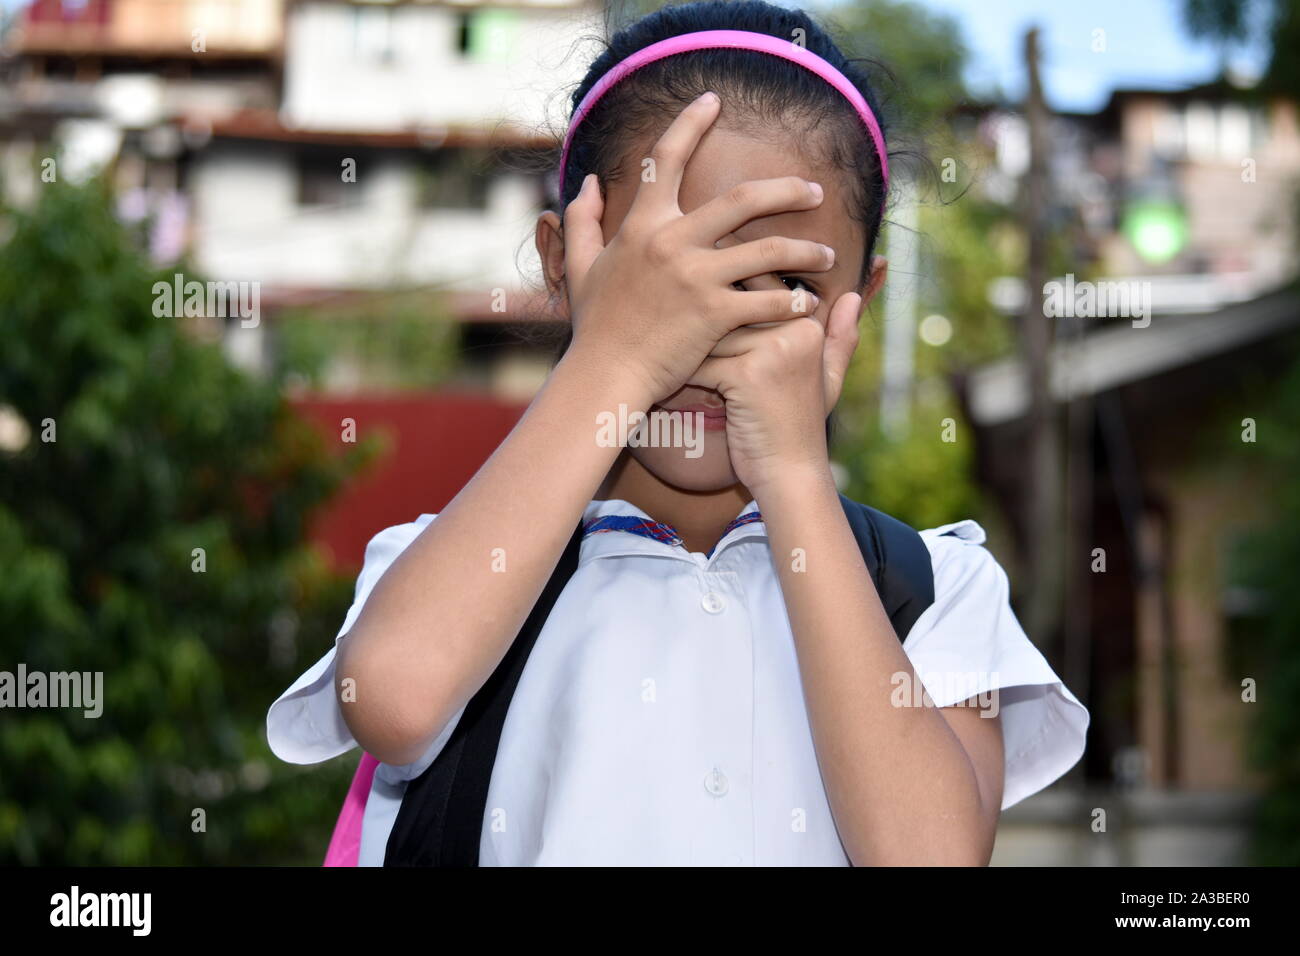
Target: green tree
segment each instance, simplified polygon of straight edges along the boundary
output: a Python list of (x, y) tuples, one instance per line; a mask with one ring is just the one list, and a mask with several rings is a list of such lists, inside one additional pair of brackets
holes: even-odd
[(1300, 0), (1183, 0), (1183, 20), (1188, 33), (1194, 38), (1213, 41), (1219, 45), (1224, 61), (1229, 47), (1258, 41), (1263, 43), (1266, 53), (1266, 64), (1255, 93), (1259, 95), (1282, 95), (1296, 97), (1300, 92), (1300, 69), (1294, 53), (1300, 43)]
[(333, 575), (304, 539), (312, 513), (371, 452), (367, 447), (336, 453), (286, 406), (277, 382), (255, 379), (229, 366), (217, 345), (203, 343), (182, 320), (154, 316), (154, 273), (114, 216), (107, 186), (94, 180), (85, 186), (46, 184), (33, 210), (4, 214), (6, 240), (0, 258), (0, 403), (7, 436), (0, 454), (0, 671), (102, 672), (102, 716), (73, 709), (4, 709), (0, 719), (0, 864), (174, 864), (320, 861), (353, 761), (310, 770), (285, 765), (268, 753), (264, 729), (268, 704), (329, 644), (350, 600), (351, 580)]
[[(861, 323), (861, 341), (838, 412), (841, 425), (834, 452), (849, 470), (849, 493), (922, 528), (987, 511), (971, 476), (973, 443), (949, 380), (953, 370), (1011, 348), (1009, 322), (989, 307), (986, 290), (990, 276), (1013, 274), (1020, 268), (1007, 253), (1008, 242), (991, 240), (1014, 233), (1009, 210), (983, 199), (971, 187), (985, 161), (977, 141), (952, 120), (969, 96), (962, 75), (969, 56), (956, 21), (915, 4), (896, 0), (863, 0), (815, 9), (850, 55), (870, 58), (884, 68), (872, 71), (889, 127), (895, 183), (912, 186), (895, 201), (918, 204), (919, 274), (910, 276), (895, 272)], [(884, 301), (906, 283), (915, 284), (920, 315), (939, 313), (951, 323), (952, 339), (941, 348), (915, 342), (915, 382), (909, 412), (910, 426), (904, 435), (886, 435), (879, 422), (884, 336)], [(890, 257), (890, 239), (899, 234), (886, 224), (879, 252)]]

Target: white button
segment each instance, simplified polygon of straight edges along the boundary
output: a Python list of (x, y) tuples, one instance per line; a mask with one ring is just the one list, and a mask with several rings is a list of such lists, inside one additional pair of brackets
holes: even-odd
[(714, 614), (720, 613), (724, 610), (726, 603), (722, 596), (716, 592), (710, 591), (703, 596), (702, 603), (703, 608), (709, 613)]
[(705, 777), (705, 786), (707, 791), (714, 796), (719, 797), (727, 793), (729, 788), (726, 776), (719, 769), (715, 768)]

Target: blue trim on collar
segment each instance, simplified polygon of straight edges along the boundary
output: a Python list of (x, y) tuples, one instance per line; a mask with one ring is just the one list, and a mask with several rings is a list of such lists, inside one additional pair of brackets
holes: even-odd
[[(583, 527), (583, 538), (592, 534), (620, 531), (654, 539), (672, 545), (682, 545), (682, 539), (673, 527), (665, 523), (629, 515), (606, 515), (588, 522)], [(727, 524), (719, 540), (737, 527), (762, 520), (761, 514), (757, 509), (739, 516)], [(715, 549), (711, 548), (708, 553), (710, 557)]]

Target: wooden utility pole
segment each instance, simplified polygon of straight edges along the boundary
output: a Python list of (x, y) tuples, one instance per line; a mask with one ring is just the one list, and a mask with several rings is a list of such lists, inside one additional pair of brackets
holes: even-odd
[(1019, 331), (1020, 354), (1029, 386), (1029, 408), (1025, 440), (1027, 476), (1023, 526), (1026, 531), (1027, 596), (1025, 621), (1030, 637), (1045, 648), (1054, 650), (1059, 637), (1065, 566), (1063, 549), (1070, 536), (1064, 520), (1060, 440), (1051, 383), (1050, 359), (1054, 336), (1053, 320), (1044, 315), (1043, 289), (1048, 277), (1048, 217), (1050, 204), (1048, 170), (1049, 115), (1039, 75), (1039, 33), (1036, 27), (1026, 32), (1024, 49), (1028, 86), (1025, 108), (1030, 154), (1024, 185), (1024, 228), (1027, 239), (1026, 296)]

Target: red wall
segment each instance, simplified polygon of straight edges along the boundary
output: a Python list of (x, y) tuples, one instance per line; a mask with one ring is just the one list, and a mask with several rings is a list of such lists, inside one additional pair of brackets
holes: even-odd
[(358, 443), (371, 435), (385, 433), (389, 447), (372, 465), (342, 491), (316, 520), (312, 538), (326, 548), (340, 569), (360, 569), (368, 539), (385, 527), (414, 520), (421, 513), (437, 513), (462, 488), (508, 433), (527, 406), (503, 403), (483, 396), (440, 393), (362, 397), (316, 397), (294, 400), (292, 404), (333, 442), (341, 441), (343, 418), (354, 418)]
[(60, 0), (34, 0), (24, 9), (24, 15), (28, 22), (39, 23), (66, 22), (101, 24), (108, 24), (110, 0), (88, 0), (79, 10), (77, 4), (65, 4)]

